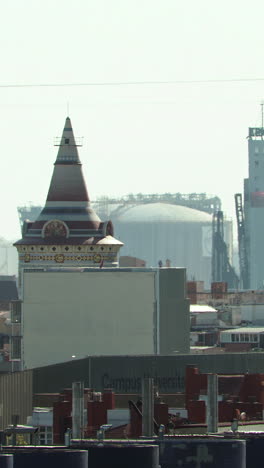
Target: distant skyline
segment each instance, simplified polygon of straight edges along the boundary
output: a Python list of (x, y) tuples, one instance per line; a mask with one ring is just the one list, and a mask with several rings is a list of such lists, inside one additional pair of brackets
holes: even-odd
[[(247, 137), (249, 126), (261, 126), (261, 103), (264, 99), (263, 24), (264, 5), (262, 1), (215, 0), (189, 0), (182, 2), (175, 0), (60, 0), (43, 2), (39, 0), (15, 0), (1, 5), (0, 49), (1, 53), (0, 99), (2, 114), (0, 131), (1, 151), (0, 196), (1, 220), (0, 237), (13, 240), (20, 236), (17, 206), (29, 203), (44, 205), (56, 155), (57, 147), (53, 148), (54, 137), (60, 137), (66, 116), (70, 116), (76, 137), (84, 137), (84, 145), (79, 152), (91, 200), (103, 195), (119, 197), (132, 193), (203, 193), (220, 196), (224, 213), (235, 221), (234, 193), (243, 192), (243, 181), (248, 175)], [(69, 84), (64, 86), (19, 87), (31, 84)]]

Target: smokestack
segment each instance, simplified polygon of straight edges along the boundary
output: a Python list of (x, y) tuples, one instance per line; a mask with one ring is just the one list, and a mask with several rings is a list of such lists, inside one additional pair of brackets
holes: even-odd
[(217, 374), (207, 374), (207, 405), (206, 410), (207, 428), (207, 432), (218, 432), (218, 378)]
[(153, 429), (154, 411), (154, 383), (153, 378), (144, 378), (142, 381), (142, 435), (146, 437), (153, 437), (154, 427)]
[(72, 385), (72, 439), (80, 439), (83, 437), (84, 415), (84, 382), (73, 382)]

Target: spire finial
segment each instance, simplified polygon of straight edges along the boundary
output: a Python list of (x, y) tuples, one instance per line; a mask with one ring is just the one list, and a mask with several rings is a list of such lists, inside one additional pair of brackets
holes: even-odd
[(77, 144), (73, 132), (70, 118), (67, 116), (65, 123), (64, 129), (61, 138), (56, 138), (54, 146), (58, 146), (59, 148), (57, 158), (55, 164), (81, 164), (78, 153), (77, 147), (82, 146), (82, 139), (80, 138), (77, 139)]

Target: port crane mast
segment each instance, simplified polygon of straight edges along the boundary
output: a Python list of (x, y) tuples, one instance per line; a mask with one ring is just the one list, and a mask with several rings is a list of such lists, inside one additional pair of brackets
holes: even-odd
[(213, 227), (212, 240), (212, 282), (226, 282), (229, 288), (234, 289), (238, 288), (239, 279), (234, 269), (230, 263), (228, 256), (228, 251), (227, 246), (224, 240), (224, 226), (223, 211), (217, 211), (213, 214), (212, 229)]
[(240, 275), (243, 289), (249, 289), (250, 285), (249, 265), (247, 248), (245, 227), (244, 212), (243, 208), (242, 195), (241, 193), (235, 193), (235, 202), (237, 223), (238, 239), (239, 259), (240, 271)]

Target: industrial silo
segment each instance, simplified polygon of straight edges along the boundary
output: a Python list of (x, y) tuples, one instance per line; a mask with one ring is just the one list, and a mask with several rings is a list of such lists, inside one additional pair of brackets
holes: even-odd
[(164, 267), (168, 259), (171, 266), (186, 267), (188, 279), (203, 280), (208, 288), (211, 280), (212, 229), (212, 216), (208, 213), (180, 205), (164, 203), (145, 203), (147, 204), (124, 205), (111, 212), (111, 218), (115, 227), (115, 236), (124, 242), (121, 255), (136, 257), (145, 260), (147, 267), (157, 267), (161, 261)]

